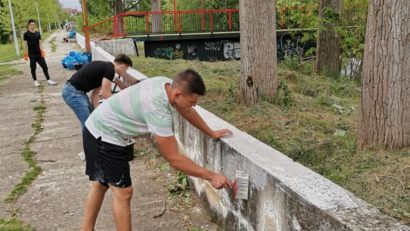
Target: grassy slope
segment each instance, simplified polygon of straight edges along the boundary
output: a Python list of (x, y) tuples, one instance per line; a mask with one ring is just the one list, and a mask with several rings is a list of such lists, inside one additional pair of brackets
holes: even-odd
[(0, 65), (0, 82), (8, 78), (9, 75), (11, 75), (20, 73), (21, 72), (17, 70), (12, 68), (10, 65)]
[[(395, 151), (373, 150), (356, 150), (356, 135), (360, 89), (357, 83), (341, 79), (333, 79), (315, 75), (312, 71), (312, 65), (308, 63), (300, 67), (292, 65), (293, 72), (288, 66), (280, 65), (279, 70), (279, 78), (288, 88), (290, 92), (286, 100), (284, 91), (280, 90), (274, 103), (262, 102), (254, 106), (247, 107), (240, 103), (239, 82), (240, 65), (238, 61), (218, 62), (208, 62), (177, 60), (172, 61), (140, 57), (134, 57), (134, 67), (149, 76), (156, 76), (160, 75), (173, 77), (177, 72), (185, 68), (194, 68), (204, 77), (208, 90), (207, 96), (199, 104), (229, 122), (282, 152), (292, 158), (353, 192), (360, 197), (371, 203), (388, 214), (400, 219), (410, 225), (410, 150), (406, 149)], [(334, 135), (339, 130), (345, 132), (344, 136)], [(343, 110), (332, 107), (333, 103), (342, 106)]]

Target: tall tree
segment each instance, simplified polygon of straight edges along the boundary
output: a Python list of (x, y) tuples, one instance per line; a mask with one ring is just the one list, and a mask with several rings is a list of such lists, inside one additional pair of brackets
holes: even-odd
[(361, 104), (361, 110), (359, 132), (359, 141), (360, 147), (381, 145), (390, 148), (396, 148), (410, 146), (410, 1), (406, 0), (370, 0), (368, 4), (368, 14), (364, 56)]
[[(123, 35), (124, 33), (124, 29), (123, 18), (121, 17), (117, 17), (116, 24), (117, 32), (119, 35)], [(123, 0), (115, 0), (115, 15), (117, 15), (123, 12), (124, 12), (124, 7)]]
[[(161, 15), (159, 14), (153, 14), (152, 17), (152, 31), (153, 33), (160, 32), (161, 30)], [(161, 10), (161, 0), (151, 0), (152, 7), (151, 11), (156, 12), (162, 11)]]
[(341, 49), (340, 40), (335, 29), (339, 25), (340, 17), (342, 9), (342, 0), (320, 0), (319, 11), (319, 27), (317, 40), (316, 61), (316, 68), (319, 73), (323, 73), (333, 75), (339, 75), (341, 68)]
[(277, 76), (277, 59), (276, 36), (276, 26), (275, 0), (260, 0), (256, 1), (240, 0), (240, 29), (241, 63), (240, 86), (243, 100), (248, 105), (257, 103), (262, 98), (272, 100), (276, 92), (278, 83)]

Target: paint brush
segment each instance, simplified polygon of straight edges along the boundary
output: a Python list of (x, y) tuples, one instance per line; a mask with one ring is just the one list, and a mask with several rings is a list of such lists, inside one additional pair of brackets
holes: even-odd
[(238, 200), (248, 200), (249, 188), (249, 175), (241, 172), (237, 171), (233, 184), (233, 197)]

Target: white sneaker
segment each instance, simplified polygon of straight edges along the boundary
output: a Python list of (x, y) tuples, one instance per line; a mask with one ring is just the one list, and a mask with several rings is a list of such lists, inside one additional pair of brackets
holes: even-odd
[(57, 82), (50, 80), (47, 81), (48, 85), (57, 85)]
[(34, 85), (35, 87), (39, 87), (40, 85), (41, 84), (37, 81), (34, 81)]
[(85, 154), (83, 151), (78, 154), (79, 158), (83, 161), (85, 161), (86, 157), (85, 158)]

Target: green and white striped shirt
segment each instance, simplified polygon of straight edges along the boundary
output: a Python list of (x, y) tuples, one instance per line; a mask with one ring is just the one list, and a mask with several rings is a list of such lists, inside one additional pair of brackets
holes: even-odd
[(101, 137), (102, 141), (121, 146), (126, 146), (133, 143), (132, 138), (142, 134), (151, 133), (163, 137), (168, 137), (173, 135), (172, 122), (172, 107), (169, 103), (169, 100), (165, 88), (165, 84), (172, 83), (172, 80), (166, 77), (155, 77), (147, 79), (116, 94), (111, 97), (95, 109), (86, 121), (85, 126), (95, 138)]

